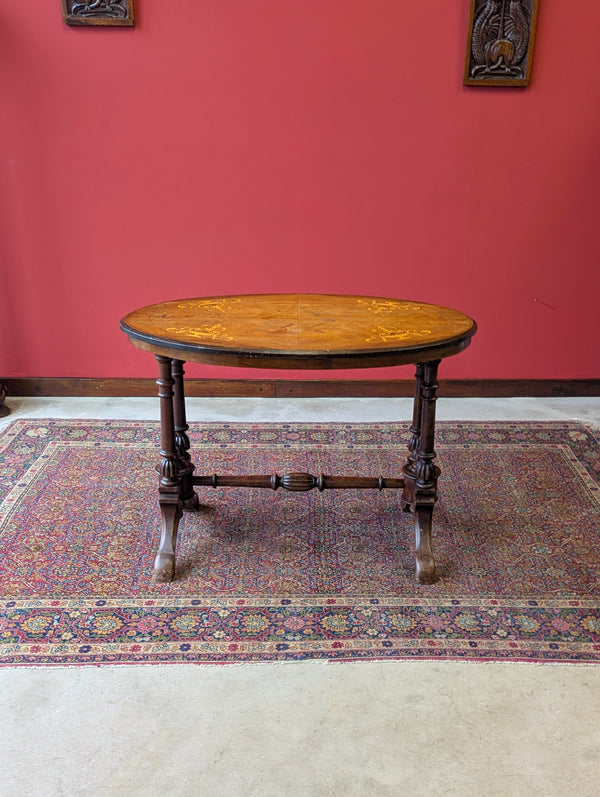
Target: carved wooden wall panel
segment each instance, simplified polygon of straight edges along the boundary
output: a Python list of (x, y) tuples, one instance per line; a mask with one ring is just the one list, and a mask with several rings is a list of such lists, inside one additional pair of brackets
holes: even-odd
[(108, 26), (112, 25), (129, 26), (134, 26), (134, 0), (62, 0), (63, 14), (64, 21), (70, 25), (101, 25)]
[(530, 79), (539, 0), (471, 0), (464, 79), (464, 85), (497, 86), (527, 86)]

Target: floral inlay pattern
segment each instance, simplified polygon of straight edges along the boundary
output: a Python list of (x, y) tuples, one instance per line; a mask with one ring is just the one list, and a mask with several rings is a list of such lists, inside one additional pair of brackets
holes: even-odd
[(393, 313), (399, 311), (416, 311), (421, 310), (421, 305), (408, 302), (404, 302), (400, 303), (396, 301), (381, 299), (373, 299), (367, 300), (359, 297), (357, 304), (367, 305), (367, 309), (375, 313)]
[(376, 342), (395, 342), (416, 337), (425, 337), (432, 334), (431, 330), (425, 329), (408, 329), (397, 327), (386, 327), (379, 325), (372, 331), (371, 336), (365, 339), (367, 343)]
[(218, 323), (213, 325), (206, 325), (199, 327), (183, 326), (185, 327), (171, 327), (167, 328), (167, 332), (177, 335), (199, 339), (209, 338), (215, 340), (225, 340), (230, 341), (234, 338), (227, 333), (227, 328), (222, 324)]
[(178, 309), (198, 309), (211, 311), (212, 310), (219, 312), (224, 313), (231, 309), (236, 304), (240, 302), (240, 298), (234, 298), (230, 299), (226, 298), (219, 298), (215, 299), (209, 299), (197, 301), (184, 302), (177, 305)]

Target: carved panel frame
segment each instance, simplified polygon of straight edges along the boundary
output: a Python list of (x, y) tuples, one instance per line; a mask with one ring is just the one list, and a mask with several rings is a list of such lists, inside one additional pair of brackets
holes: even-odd
[(539, 0), (471, 0), (464, 75), (463, 81), (464, 85), (477, 86), (503, 86), (524, 87), (529, 85), (531, 74)]
[(69, 25), (78, 26), (131, 26), (135, 25), (134, 6), (134, 0), (62, 0), (62, 5), (64, 22)]

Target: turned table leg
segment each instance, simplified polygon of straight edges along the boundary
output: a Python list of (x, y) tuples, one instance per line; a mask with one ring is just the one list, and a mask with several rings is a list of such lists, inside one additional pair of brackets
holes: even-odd
[(422, 395), (423, 373), (424, 364), (420, 363), (416, 365), (415, 380), (415, 391), (413, 409), (413, 416), (411, 428), (410, 427), (411, 438), (408, 445), (409, 453), (409, 462), (415, 462), (418, 448), (421, 430)]
[(439, 360), (417, 365), (413, 422), (409, 447), (409, 457), (403, 469), (405, 477), (405, 485), (402, 499), (404, 506), (413, 512), (415, 521), (416, 575), (418, 582), (422, 584), (432, 584), (435, 580), (435, 564), (431, 543), (433, 509), (437, 499), (437, 481), (440, 471), (433, 461), (437, 457), (434, 449), (435, 433), (435, 411), (438, 387), (437, 380)]
[(5, 386), (0, 382), (0, 418), (7, 416), (10, 412), (10, 408), (5, 404), (6, 393), (7, 394)]
[(173, 392), (173, 403), (175, 442), (176, 453), (177, 451), (180, 486), (180, 495), (183, 512), (196, 512), (199, 507), (199, 499), (194, 489), (192, 480), (195, 467), (189, 455), (190, 443), (187, 433), (189, 428), (186, 419), (183, 361), (173, 359), (171, 365), (171, 374), (174, 381)]
[(174, 397), (171, 359), (156, 355), (159, 368), (159, 377), (157, 381), (160, 404), (161, 432), (160, 462), (158, 466), (159, 478), (159, 500), (161, 512), (161, 535), (159, 548), (155, 561), (155, 577), (157, 582), (168, 582), (173, 579), (175, 567), (175, 550), (178, 526), (181, 515), (180, 485), (178, 455), (175, 434), (174, 409)]

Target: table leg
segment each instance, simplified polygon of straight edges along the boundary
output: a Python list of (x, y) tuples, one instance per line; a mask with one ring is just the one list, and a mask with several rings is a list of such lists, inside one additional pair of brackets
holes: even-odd
[(155, 561), (155, 577), (157, 582), (168, 582), (173, 579), (175, 567), (175, 551), (178, 525), (182, 514), (181, 505), (178, 455), (175, 436), (173, 390), (175, 382), (172, 376), (172, 359), (156, 355), (159, 368), (159, 377), (157, 381), (160, 404), (161, 432), (160, 462), (158, 467), (159, 477), (159, 500), (161, 511), (161, 535), (159, 548)]
[(411, 440), (409, 444), (409, 457), (403, 469), (405, 477), (405, 485), (403, 495), (403, 504), (413, 512), (415, 519), (416, 570), (417, 581), (422, 584), (432, 584), (435, 580), (435, 564), (431, 544), (432, 519), (433, 509), (437, 499), (437, 481), (440, 471), (433, 461), (437, 457), (434, 449), (435, 433), (435, 412), (438, 386), (437, 379), (439, 360), (417, 365), (414, 414)]
[(189, 455), (190, 443), (187, 433), (189, 427), (186, 420), (183, 361), (172, 359), (171, 364), (171, 374), (174, 381), (173, 392), (173, 402), (175, 443), (178, 459), (180, 486), (181, 490), (180, 494), (183, 512), (196, 512), (199, 507), (198, 497), (194, 490), (192, 479), (195, 468)]
[(409, 453), (409, 461), (416, 462), (417, 451), (421, 430), (422, 395), (423, 373), (424, 367), (422, 363), (416, 364), (415, 381), (415, 389), (412, 425), (410, 429), (411, 434), (411, 438), (408, 445)]
[(4, 417), (10, 414), (10, 409), (5, 403), (6, 393), (6, 389), (4, 385), (0, 382), (0, 418)]

